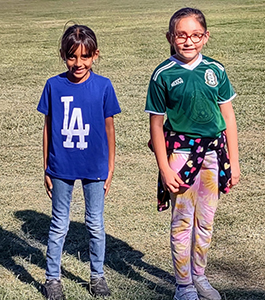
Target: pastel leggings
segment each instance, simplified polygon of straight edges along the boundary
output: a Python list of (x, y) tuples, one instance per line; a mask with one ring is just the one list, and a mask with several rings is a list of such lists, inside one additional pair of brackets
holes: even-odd
[[(177, 284), (188, 284), (192, 283), (192, 274), (203, 276), (207, 262), (207, 253), (210, 246), (213, 228), (214, 217), (218, 202), (219, 197), (218, 184), (218, 165), (216, 151), (211, 151), (206, 154), (202, 167), (196, 178), (195, 182), (189, 189), (182, 193), (175, 194), (171, 194), (172, 209), (171, 232), (171, 247), (174, 270)], [(169, 164), (171, 168), (177, 172), (184, 164), (187, 160), (189, 153), (184, 151), (178, 151), (169, 157)]]

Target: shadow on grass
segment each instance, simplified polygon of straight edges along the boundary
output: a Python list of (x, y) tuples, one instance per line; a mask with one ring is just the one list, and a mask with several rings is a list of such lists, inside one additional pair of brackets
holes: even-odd
[(31, 275), (22, 264), (18, 263), (13, 257), (19, 257), (20, 261), (23, 260), (23, 264), (29, 262), (38, 265), (39, 267), (43, 267), (45, 263), (45, 259), (42, 253), (39, 249), (32, 246), (15, 234), (3, 229), (0, 225), (0, 239), (1, 243), (0, 248), (0, 264), (5, 268), (13, 272), (16, 277), (22, 281), (29, 284), (33, 284), (37, 288), (39, 288), (39, 283)]
[[(254, 287), (251, 290), (252, 283), (257, 283), (255, 282), (256, 278), (255, 275), (251, 274), (251, 266), (249, 266), (247, 262), (245, 263), (236, 261), (231, 261), (223, 259), (221, 260), (217, 260), (211, 261), (211, 273), (214, 274), (216, 269), (216, 273), (222, 273), (222, 277), (224, 277), (232, 281), (236, 278), (236, 281), (240, 283), (240, 286), (243, 286), (245, 288), (235, 289), (226, 289), (219, 291), (221, 295), (224, 300), (265, 300), (265, 292), (264, 288), (260, 288)], [(263, 278), (259, 278), (258, 282), (263, 282)], [(263, 266), (260, 267), (263, 268)]]
[[(18, 235), (4, 229), (0, 225), (0, 264), (6, 269), (10, 271), (22, 282), (33, 285), (36, 289), (40, 291), (41, 283), (36, 280), (27, 270), (26, 265), (29, 264), (34, 264), (45, 271), (46, 263), (46, 259), (42, 251), (38, 247), (39, 242), (46, 244), (47, 242), (47, 233), (49, 226), (50, 218), (43, 214), (38, 214), (32, 211), (18, 212), (14, 213), (18, 218), (23, 220), (23, 215), (25, 218), (25, 222), (22, 226), (22, 229), (27, 236), (26, 238), (18, 236)], [(82, 279), (75, 276), (68, 271), (68, 276), (77, 281), (81, 281)], [(32, 223), (33, 219), (35, 220), (35, 224)], [(31, 235), (31, 230), (35, 234)], [(34, 215), (34, 219), (30, 218)]]
[[(35, 264), (43, 270), (44, 275), (45, 263), (45, 258), (42, 251), (38, 247), (39, 243), (47, 246), (48, 233), (50, 222), (50, 216), (30, 210), (23, 211), (18, 211), (14, 214), (19, 220), (23, 221), (22, 230), (25, 234), (26, 238), (17, 235), (11, 232), (4, 230), (0, 225), (0, 264), (5, 268), (11, 271), (23, 282), (34, 285), (39, 290), (40, 283), (36, 281), (23, 265), (28, 263)], [(130, 279), (144, 284), (150, 289), (156, 291), (159, 300), (159, 295), (167, 296), (171, 300), (174, 280), (173, 276), (161, 269), (147, 263), (142, 260), (144, 254), (134, 249), (125, 242), (107, 234), (107, 244), (105, 265)], [(64, 251), (74, 256), (84, 262), (89, 260), (87, 249), (88, 239), (84, 223), (71, 222), (65, 244)], [(257, 290), (238, 290), (233, 289), (229, 290), (220, 290), (223, 300), (258, 300), (265, 299), (265, 292)], [(229, 274), (238, 278), (245, 277), (243, 269), (235, 264), (232, 268), (230, 263), (229, 269), (219, 265), (219, 270), (229, 276)], [(62, 269), (62, 273), (69, 279), (81, 283), (85, 282), (83, 279), (69, 272), (65, 269)], [(155, 282), (160, 280), (159, 284), (144, 277), (142, 271), (148, 273), (156, 278)], [(16, 256), (23, 259), (23, 263), (15, 258)], [(172, 289), (167, 286), (172, 283)], [(162, 280), (168, 284), (160, 283)]]
[(220, 292), (221, 295), (223, 300), (264, 300), (265, 298), (265, 292), (263, 291), (254, 290), (250, 291), (240, 290), (232, 290), (234, 291), (228, 290), (224, 290)]
[[(143, 261), (142, 258), (144, 254), (134, 249), (125, 242), (107, 234), (106, 237), (106, 252), (105, 265), (128, 278), (145, 284), (149, 289), (154, 290), (159, 294), (172, 296), (172, 289), (169, 289), (164, 286), (170, 284), (174, 285), (174, 277), (161, 269), (151, 265)], [(30, 239), (47, 246), (49, 228), (51, 219), (45, 214), (30, 210), (26, 210), (24, 211), (18, 211), (14, 214), (19, 220), (23, 221), (22, 230)], [(84, 223), (74, 222), (70, 222), (69, 230), (65, 241), (64, 250), (69, 254), (74, 256), (84, 262), (89, 262), (88, 249), (88, 235)], [(64, 268), (62, 271), (63, 275), (70, 279), (83, 284), (85, 280), (72, 274)], [(146, 272), (158, 279), (153, 281), (163, 280), (165, 284), (161, 285), (146, 278), (142, 275), (142, 271)]]

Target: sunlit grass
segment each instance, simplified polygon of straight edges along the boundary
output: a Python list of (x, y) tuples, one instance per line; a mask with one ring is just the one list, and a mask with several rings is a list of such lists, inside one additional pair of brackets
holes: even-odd
[[(264, 94), (264, 4), (262, 0), (202, 1), (125, 1), (50, 0), (6, 1), (0, 0), (1, 18), (0, 117), (1, 208), (0, 213), (0, 299), (16, 300), (43, 299), (38, 288), (44, 280), (46, 243), (51, 211), (51, 204), (43, 189), (42, 158), (42, 136), (43, 116), (35, 111), (45, 82), (48, 78), (65, 70), (58, 54), (58, 42), (66, 22), (71, 20), (88, 25), (96, 32), (102, 57), (94, 68), (95, 72), (108, 77), (112, 80), (123, 112), (115, 118), (117, 146), (116, 170), (110, 193), (106, 200), (105, 215), (107, 238), (106, 275), (113, 294), (112, 299), (169, 300), (173, 298), (174, 283), (169, 244), (170, 212), (158, 213), (156, 209), (156, 187), (157, 169), (154, 157), (146, 147), (149, 135), (148, 115), (144, 113), (145, 97), (150, 76), (156, 66), (169, 55), (169, 48), (165, 36), (169, 19), (175, 10), (187, 5), (199, 7), (205, 13), (212, 38), (202, 52), (220, 61), (224, 64), (238, 96), (233, 102), (238, 122), (241, 169), (242, 173), (241, 183), (230, 194), (221, 197), (217, 214), (207, 273), (212, 282), (220, 291), (225, 300), (265, 299), (264, 283), (265, 276), (264, 193), (265, 151), (263, 145), (265, 114), (263, 102)], [(89, 265), (86, 249), (87, 241), (83, 224), (84, 206), (80, 183), (77, 182), (72, 204), (71, 225), (63, 256), (63, 280), (67, 299), (91, 299), (86, 288), (89, 279)]]

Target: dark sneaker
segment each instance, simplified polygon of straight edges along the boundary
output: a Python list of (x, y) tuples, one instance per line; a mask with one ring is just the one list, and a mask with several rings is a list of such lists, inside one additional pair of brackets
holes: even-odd
[(198, 296), (197, 291), (193, 284), (189, 284), (191, 285), (183, 286), (177, 285), (174, 297), (174, 300), (199, 300)]
[(106, 282), (105, 278), (103, 277), (98, 277), (100, 278), (95, 278), (91, 279), (90, 288), (90, 292), (94, 297), (98, 296), (103, 297), (107, 297), (111, 295), (111, 293)]
[(199, 276), (193, 275), (193, 280), (195, 288), (196, 287), (200, 300), (221, 300), (221, 297), (218, 291), (212, 287), (208, 280), (206, 276), (204, 275)]
[(65, 298), (63, 294), (61, 281), (59, 280), (53, 279), (51, 280), (46, 280), (45, 284), (43, 286), (42, 284), (41, 290), (42, 294), (49, 300), (65, 300)]

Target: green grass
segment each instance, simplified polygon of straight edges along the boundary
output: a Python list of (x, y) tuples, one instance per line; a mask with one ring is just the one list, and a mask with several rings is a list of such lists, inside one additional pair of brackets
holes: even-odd
[[(169, 48), (165, 36), (169, 19), (175, 10), (187, 5), (201, 8), (207, 17), (211, 38), (203, 52), (223, 63), (239, 96), (233, 101), (238, 123), (241, 171), (242, 175), (241, 182), (230, 194), (221, 197), (216, 219), (212, 246), (210, 250), (207, 274), (213, 283), (221, 292), (223, 299), (232, 300), (265, 299), (265, 274), (264, 193), (265, 151), (262, 145), (265, 132), (264, 89), (264, 16), (265, 6), (262, 0), (186, 1), (158, 1), (56, 0), (0, 0), (1, 9), (0, 32), (1, 43), (0, 92), (0, 150), (0, 190), (0, 300), (9, 300), (43, 299), (39, 291), (39, 285), (44, 281), (46, 244), (51, 211), (51, 204), (44, 191), (42, 165), (42, 136), (43, 116), (35, 111), (46, 79), (65, 70), (58, 56), (58, 42), (66, 22), (71, 20), (88, 25), (96, 32), (101, 52), (101, 58), (94, 71), (112, 79), (123, 113), (115, 118), (117, 142), (116, 170), (110, 193), (106, 200), (105, 217), (107, 237), (106, 274), (113, 293), (112, 299), (172, 300), (174, 288), (169, 243), (170, 212), (158, 213), (156, 209), (156, 184), (157, 170), (155, 159), (146, 146), (149, 136), (148, 115), (144, 113), (145, 97), (149, 79), (154, 68), (169, 55)], [(84, 206), (80, 183), (77, 182), (72, 204), (71, 223), (62, 260), (64, 285), (67, 299), (91, 299), (85, 288), (89, 279), (89, 263), (86, 250), (87, 241), (83, 224)]]

